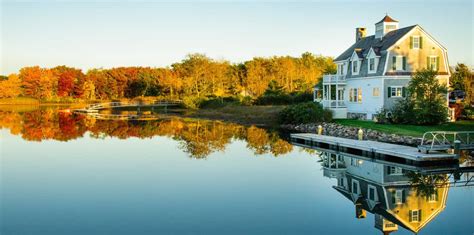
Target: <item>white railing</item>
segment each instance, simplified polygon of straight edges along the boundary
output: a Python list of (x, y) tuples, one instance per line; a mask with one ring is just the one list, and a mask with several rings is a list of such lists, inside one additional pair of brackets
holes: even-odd
[(336, 75), (331, 74), (327, 75), (323, 75), (323, 83), (345, 83), (346, 81), (346, 76), (344, 75)]
[(426, 151), (426, 154), (433, 150), (446, 150), (454, 147), (454, 141), (459, 141), (460, 149), (474, 149), (474, 131), (461, 131), (457, 132), (441, 131), (432, 131), (424, 133), (421, 144), (417, 147), (421, 151)]
[(345, 104), (346, 103), (342, 100), (322, 100), (322, 103), (323, 107), (328, 108), (335, 108), (342, 107), (340, 108), (346, 107)]

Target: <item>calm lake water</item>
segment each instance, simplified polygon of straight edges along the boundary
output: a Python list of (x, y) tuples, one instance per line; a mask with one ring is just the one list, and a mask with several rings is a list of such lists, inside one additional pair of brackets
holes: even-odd
[[(51, 109), (0, 110), (1, 143), (0, 151), (0, 234), (379, 234), (393, 230), (397, 234), (472, 234), (474, 230), (474, 191), (472, 187), (455, 187), (451, 174), (422, 175), (419, 169), (406, 166), (386, 164), (295, 147), (277, 133), (256, 127), (248, 127), (214, 121), (192, 120), (169, 117), (159, 120), (142, 121), (102, 120)], [(472, 177), (471, 173), (460, 175), (460, 181)]]

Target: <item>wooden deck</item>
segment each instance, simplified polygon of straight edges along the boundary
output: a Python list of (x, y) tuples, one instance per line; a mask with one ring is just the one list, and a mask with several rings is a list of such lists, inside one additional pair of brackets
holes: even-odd
[(419, 152), (417, 148), (408, 146), (385, 143), (366, 140), (358, 140), (314, 134), (310, 133), (302, 133), (298, 134), (291, 134), (291, 141), (295, 144), (305, 147), (313, 148), (312, 147), (327, 149), (331, 149), (343, 152), (355, 152), (363, 155), (375, 157), (380, 156), (386, 156), (400, 158), (416, 162), (437, 161), (451, 161), (456, 159), (456, 155), (440, 152), (432, 153), (428, 154)]

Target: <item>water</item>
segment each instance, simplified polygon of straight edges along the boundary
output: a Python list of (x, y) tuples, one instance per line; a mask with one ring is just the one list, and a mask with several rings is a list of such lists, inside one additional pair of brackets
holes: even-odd
[[(412, 187), (413, 180), (426, 178), (417, 173), (417, 169), (391, 168), (386, 165), (343, 156), (338, 156), (293, 146), (274, 132), (255, 127), (249, 127), (213, 121), (186, 120), (169, 117), (154, 122), (97, 120), (52, 109), (0, 111), (1, 139), (0, 234), (279, 234), (380, 234), (381, 230), (375, 226), (383, 223), (387, 229), (397, 229), (396, 234), (409, 234), (415, 229), (421, 234), (472, 234), (474, 230), (473, 211), (473, 191), (471, 187), (424, 186)], [(351, 186), (357, 180), (361, 195), (353, 201)], [(408, 222), (410, 212), (413, 220), (417, 220), (416, 210), (421, 210), (420, 222)], [(373, 203), (369, 199), (368, 185), (373, 185), (374, 190), (370, 194), (377, 202)], [(449, 178), (445, 175), (436, 175), (436, 182)], [(430, 195), (433, 189), (438, 193), (430, 199)], [(461, 180), (469, 176), (463, 173)]]

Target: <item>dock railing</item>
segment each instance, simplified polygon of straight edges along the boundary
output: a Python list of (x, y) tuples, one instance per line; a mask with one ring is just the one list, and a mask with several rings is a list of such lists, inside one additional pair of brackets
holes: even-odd
[(474, 131), (448, 132), (450, 131), (433, 131), (424, 133), (421, 144), (417, 147), (419, 151), (425, 151), (427, 154), (430, 151), (435, 151), (446, 150), (454, 148), (454, 143), (456, 140), (460, 142), (460, 149), (474, 149)]

